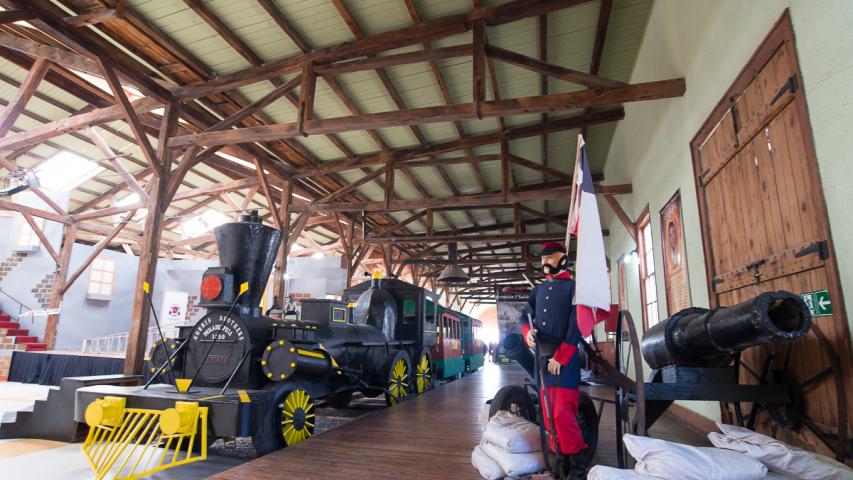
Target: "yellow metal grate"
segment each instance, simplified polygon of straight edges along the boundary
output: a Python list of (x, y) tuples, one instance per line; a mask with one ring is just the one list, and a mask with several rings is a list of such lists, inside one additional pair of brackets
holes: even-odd
[[(132, 480), (166, 469), (206, 459), (207, 453), (207, 407), (179, 402), (176, 409), (159, 410), (126, 408), (113, 412), (113, 416), (98, 415), (91, 421), (87, 410), (87, 420), (91, 428), (82, 448), (97, 480), (108, 478), (119, 480)], [(91, 403), (91, 407), (104, 399), (99, 399)]]

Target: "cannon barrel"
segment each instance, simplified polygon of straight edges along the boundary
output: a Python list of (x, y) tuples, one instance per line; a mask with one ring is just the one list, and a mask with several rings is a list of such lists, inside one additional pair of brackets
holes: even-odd
[(709, 310), (701, 308), (689, 308), (681, 311), (652, 327), (646, 333), (642, 342), (642, 354), (648, 364), (655, 369), (675, 364), (682, 366), (701, 367), (720, 367), (728, 365), (735, 354), (747, 348), (772, 342), (793, 341), (805, 335), (811, 327), (811, 315), (806, 305), (800, 297), (789, 292), (778, 291), (761, 294), (750, 300), (734, 306)]

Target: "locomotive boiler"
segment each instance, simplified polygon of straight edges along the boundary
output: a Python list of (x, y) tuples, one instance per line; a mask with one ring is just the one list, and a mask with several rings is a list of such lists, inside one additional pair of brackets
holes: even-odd
[(178, 339), (164, 339), (153, 346), (145, 368), (150, 381), (142, 388), (119, 390), (103, 386), (79, 390), (75, 416), (84, 422), (89, 405), (104, 401), (105, 395), (124, 398), (126, 408), (165, 408), (188, 400), (210, 409), (208, 433), (211, 440), (221, 437), (251, 437), (259, 455), (306, 439), (314, 433), (316, 400), (325, 398), (333, 407), (344, 408), (356, 390), (370, 397), (384, 395), (389, 406), (434, 386), (431, 349), (436, 343), (436, 296), (427, 290), (393, 279), (384, 279), (379, 275), (344, 292), (348, 303), (331, 300), (307, 301), (300, 318), (279, 320), (262, 315), (260, 304), (281, 240), (281, 232), (262, 224), (256, 211), (214, 229), (221, 266), (208, 268), (201, 277), (200, 304), (208, 312), (193, 326), (180, 327)]

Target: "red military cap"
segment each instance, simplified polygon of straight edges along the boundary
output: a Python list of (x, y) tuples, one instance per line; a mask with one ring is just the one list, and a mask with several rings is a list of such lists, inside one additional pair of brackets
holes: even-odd
[(541, 249), (541, 255), (549, 255), (555, 252), (559, 252), (566, 253), (566, 250), (562, 243), (558, 242), (543, 242)]

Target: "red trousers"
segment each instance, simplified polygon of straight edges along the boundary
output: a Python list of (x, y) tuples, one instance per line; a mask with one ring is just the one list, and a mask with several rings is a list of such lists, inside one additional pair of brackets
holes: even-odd
[[(549, 414), (553, 417), (556, 434), (556, 441), (559, 445), (559, 452), (568, 455), (577, 453), (587, 448), (577, 421), (577, 415), (579, 399), (579, 390), (575, 389), (548, 386), (547, 390), (549, 402), (548, 409), (543, 411), (546, 428), (550, 435), (550, 447), (552, 451), (557, 451), (554, 439), (554, 435), (551, 431), (551, 423), (547, 416)], [(544, 406), (545, 400), (540, 387), (540, 400)]]

